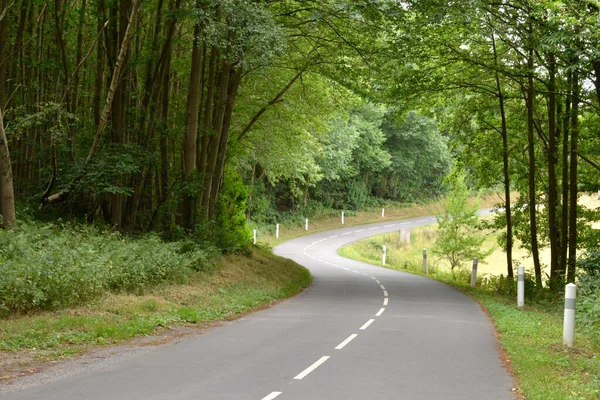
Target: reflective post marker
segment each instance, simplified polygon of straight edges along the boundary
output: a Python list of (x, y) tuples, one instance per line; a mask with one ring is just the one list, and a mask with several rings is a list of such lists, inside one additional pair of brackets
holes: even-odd
[(517, 304), (520, 309), (524, 306), (524, 289), (525, 291), (524, 284), (524, 268), (522, 265), (518, 267), (518, 277), (517, 298)]
[(383, 246), (382, 263), (383, 266), (385, 266), (386, 262), (386, 246)]
[(305, 225), (305, 230), (308, 231), (308, 222), (309, 224), (308, 218), (306, 218)]
[(569, 347), (573, 347), (574, 340), (575, 316), (576, 290), (577, 288), (575, 284), (571, 283), (566, 285), (565, 292), (564, 322), (563, 337), (563, 344)]
[(279, 236), (280, 226), (279, 224), (276, 224), (276, 237), (278, 240)]
[(426, 274), (428, 274), (428, 263), (427, 254), (427, 250), (425, 247), (423, 250), (423, 272)]
[(257, 233), (256, 229), (254, 230), (253, 231), (253, 242), (256, 246), (257, 240)]
[(472, 272), (471, 280), (470, 285), (472, 287), (476, 287), (477, 268), (478, 266), (478, 259), (476, 256), (473, 261)]
[(344, 222), (344, 213), (342, 210), (341, 215), (341, 223), (343, 226)]
[(381, 217), (384, 218), (385, 214), (385, 210), (386, 209), (382, 208)]

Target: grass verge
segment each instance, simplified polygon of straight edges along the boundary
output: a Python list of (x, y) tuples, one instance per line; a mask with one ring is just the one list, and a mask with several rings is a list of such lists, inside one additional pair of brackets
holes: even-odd
[(266, 307), (275, 302), (298, 293), (310, 284), (312, 278), (306, 269), (292, 261), (275, 256), (265, 249), (253, 249), (249, 256), (235, 255), (224, 257), (213, 270), (197, 272), (184, 284), (162, 284), (150, 289), (139, 295), (123, 294), (109, 294), (98, 299), (89, 305), (51, 312), (42, 312), (0, 319), (0, 382), (9, 380), (22, 373), (23, 365), (52, 361), (76, 355), (93, 346), (115, 344), (140, 335), (151, 335), (161, 328), (177, 325), (189, 325), (205, 327), (212, 322), (235, 318), (247, 312)]
[[(527, 399), (535, 400), (600, 399), (600, 333), (588, 328), (577, 327), (575, 348), (570, 349), (562, 345), (562, 336), (563, 312), (561, 299), (528, 304), (524, 309), (517, 309), (515, 298), (496, 292), (492, 285), (484, 283), (483, 287), (471, 288), (468, 284), (471, 272), (464, 268), (454, 272), (435, 267), (430, 269), (430, 277), (452, 285), (482, 304), (489, 313), (496, 327), (500, 341), (507, 354), (519, 383), (519, 392)], [(378, 265), (381, 261), (381, 247), (384, 243), (385, 235), (379, 235), (348, 245), (341, 250), (340, 254), (346, 257)], [(431, 247), (432, 242), (425, 237), (416, 237), (417, 250), (407, 247), (389, 254), (385, 267), (421, 274), (420, 259), (415, 260), (415, 252), (425, 247)]]

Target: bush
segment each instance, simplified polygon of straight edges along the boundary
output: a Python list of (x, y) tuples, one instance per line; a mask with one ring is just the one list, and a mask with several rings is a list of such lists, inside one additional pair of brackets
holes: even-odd
[(130, 292), (141, 291), (151, 285), (161, 282), (182, 282), (193, 272), (212, 266), (210, 259), (215, 250), (183, 242), (164, 243), (157, 235), (148, 235), (135, 239), (124, 237), (114, 232), (99, 232), (91, 227), (42, 225), (22, 221), (18, 229), (0, 231), (0, 315), (12, 312), (26, 312), (36, 310), (52, 310), (81, 304), (97, 297), (107, 291), (119, 292), (123, 291)]

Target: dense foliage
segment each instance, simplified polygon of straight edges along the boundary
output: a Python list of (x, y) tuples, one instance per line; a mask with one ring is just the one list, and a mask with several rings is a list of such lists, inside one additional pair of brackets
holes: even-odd
[(2, 270), (0, 277), (0, 316), (15, 311), (49, 310), (78, 305), (90, 301), (107, 292), (139, 293), (150, 286), (162, 282), (183, 282), (196, 271), (205, 270), (213, 267), (216, 250), (190, 241), (165, 244), (157, 235), (148, 235), (141, 238), (132, 239), (113, 232), (98, 232), (96, 228), (67, 225), (61, 226), (21, 221), (19, 230), (0, 230), (0, 263)]

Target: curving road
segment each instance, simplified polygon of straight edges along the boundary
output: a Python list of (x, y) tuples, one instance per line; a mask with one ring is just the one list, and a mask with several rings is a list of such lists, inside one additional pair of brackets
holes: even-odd
[(343, 245), (372, 235), (436, 222), (432, 216), (413, 219), (347, 228), (314, 234), (289, 241), (275, 248), (274, 253), (292, 259), (310, 269), (314, 277), (313, 285), (301, 294), (276, 306), (170, 346), (165, 346), (125, 360), (0, 397), (4, 399), (78, 399), (145, 399), (309, 400), (392, 399), (463, 400), (514, 399), (512, 378), (503, 365), (491, 322), (477, 304), (454, 289), (430, 279), (342, 258), (336, 252)]

